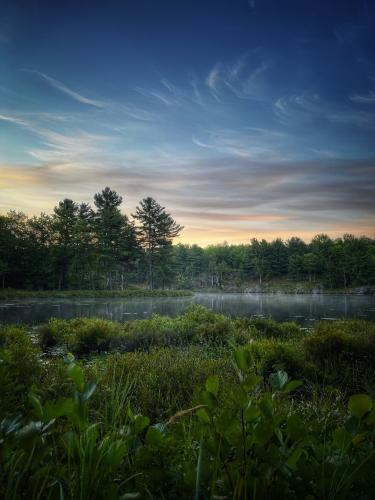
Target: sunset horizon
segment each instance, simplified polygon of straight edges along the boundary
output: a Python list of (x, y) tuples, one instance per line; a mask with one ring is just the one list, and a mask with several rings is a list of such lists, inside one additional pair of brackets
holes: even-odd
[(195, 244), (246, 243), (252, 237), (271, 239), (297, 235), (307, 240), (319, 232), (335, 237), (347, 233), (374, 237), (375, 217), (374, 187), (375, 181), (375, 71), (373, 30), (374, 9), (368, 2), (303, 5), (292, 1), (285, 10), (279, 3), (241, 0), (234, 2), (173, 3), (169, 2), (112, 3), (89, 10), (83, 5), (65, 4), (60, 8), (44, 2), (22, 6), (10, 2), (0, 25), (1, 76), (0, 81), (0, 214), (16, 209), (32, 216), (51, 211), (64, 198), (92, 203), (93, 194), (108, 185), (124, 196), (123, 212), (129, 215), (143, 197), (151, 196), (168, 209), (185, 228), (178, 241)]

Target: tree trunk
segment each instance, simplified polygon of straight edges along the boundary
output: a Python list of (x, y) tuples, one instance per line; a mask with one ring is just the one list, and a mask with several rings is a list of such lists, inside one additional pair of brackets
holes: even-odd
[(61, 267), (59, 275), (58, 287), (58, 290), (61, 290), (62, 288), (63, 275), (63, 271)]
[(153, 257), (152, 250), (153, 249), (149, 248), (148, 262), (149, 268), (149, 287), (152, 291), (154, 286), (153, 277)]

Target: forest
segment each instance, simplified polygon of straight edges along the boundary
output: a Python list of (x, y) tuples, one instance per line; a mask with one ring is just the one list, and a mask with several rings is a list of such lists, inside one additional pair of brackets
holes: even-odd
[(202, 248), (198, 245), (172, 244), (183, 229), (163, 207), (150, 197), (143, 199), (133, 215), (127, 216), (121, 212), (122, 196), (107, 187), (94, 196), (94, 208), (86, 203), (79, 203), (66, 198), (56, 205), (51, 215), (44, 213), (31, 217), (21, 212), (12, 211), (0, 216), (0, 287), (5, 288), (35, 290), (123, 290), (131, 286), (146, 286), (152, 289), (245, 289), (251, 282), (261, 288), (268, 280), (283, 280), (321, 285), (328, 289), (342, 289), (375, 283), (375, 240), (368, 237), (356, 237), (350, 234), (334, 239), (324, 234), (318, 234), (308, 243), (296, 236), (284, 241), (278, 238), (271, 242), (254, 238), (249, 234), (249, 244), (232, 245), (225, 243)]

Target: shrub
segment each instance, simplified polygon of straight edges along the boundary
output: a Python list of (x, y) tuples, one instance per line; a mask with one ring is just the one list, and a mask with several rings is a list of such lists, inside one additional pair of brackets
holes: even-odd
[(309, 378), (314, 376), (314, 365), (307, 363), (304, 357), (304, 353), (299, 344), (293, 341), (285, 342), (273, 339), (256, 340), (246, 347), (249, 351), (252, 357), (254, 365), (257, 369), (258, 373), (266, 377), (276, 370), (284, 370), (294, 378)]
[(286, 340), (295, 338), (297, 339), (301, 338), (302, 334), (300, 327), (296, 323), (290, 322), (279, 323), (270, 318), (265, 319), (257, 318), (242, 318), (235, 321), (236, 330), (237, 329), (243, 332), (247, 332), (254, 338), (271, 338), (284, 339)]
[(123, 335), (120, 324), (107, 320), (96, 318), (78, 318), (70, 320), (64, 320), (52, 318), (47, 325), (42, 325), (38, 331), (42, 345), (49, 347), (56, 345), (62, 345), (66, 346), (67, 350), (80, 355), (86, 354), (92, 351), (97, 352), (102, 352), (120, 346)]
[(304, 339), (303, 346), (307, 357), (317, 364), (319, 377), (326, 383), (344, 388), (350, 393), (360, 390), (375, 390), (374, 384), (370, 380), (374, 380), (375, 352), (375, 324), (358, 320), (348, 320), (330, 323), (323, 321), (318, 324), (312, 333)]
[(130, 321), (123, 325), (123, 330), (124, 334), (123, 339), (123, 348), (127, 351), (132, 351), (140, 349), (148, 349), (152, 347), (161, 346), (175, 345), (184, 343), (184, 339), (180, 334), (178, 327), (178, 320), (166, 316), (154, 315), (148, 319)]
[(362, 363), (375, 364), (375, 323), (366, 322), (357, 320), (347, 320), (334, 323), (324, 321), (320, 322), (311, 334), (304, 339), (304, 346), (307, 353), (314, 361), (321, 363), (335, 359), (340, 359), (345, 362), (358, 362)]
[(165, 316), (155, 315), (148, 319), (130, 321), (123, 325), (122, 348), (127, 351), (134, 351), (140, 349), (149, 349), (153, 347), (164, 346), (185, 346), (189, 344), (220, 345), (224, 345), (235, 336), (235, 330), (233, 322), (229, 317), (218, 314), (200, 305), (193, 305), (187, 309), (185, 313), (177, 318), (173, 318)]
[(234, 323), (230, 317), (215, 313), (215, 312), (200, 305), (194, 305), (189, 307), (179, 320), (179, 331), (182, 332), (185, 338), (190, 338), (193, 343), (200, 343), (226, 344), (233, 336), (235, 332)]

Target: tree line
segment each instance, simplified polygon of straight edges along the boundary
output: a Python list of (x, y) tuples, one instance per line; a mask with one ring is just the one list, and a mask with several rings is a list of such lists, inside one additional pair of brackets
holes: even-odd
[(53, 215), (42, 214), (30, 218), (21, 212), (11, 211), (5, 216), (0, 216), (0, 274), (3, 287), (41, 289), (123, 289), (131, 283), (143, 283), (147, 280), (150, 288), (154, 288), (156, 282), (163, 288), (166, 284), (164, 279), (165, 267), (170, 260), (173, 252), (172, 239), (180, 234), (182, 226), (178, 225), (167, 211), (151, 197), (146, 198), (141, 201), (131, 219), (121, 212), (122, 197), (115, 191), (107, 187), (94, 196), (94, 209), (87, 203), (77, 203), (70, 199), (61, 200), (53, 211)]
[(308, 244), (298, 237), (292, 237), (286, 241), (278, 238), (270, 242), (254, 238), (250, 240), (249, 244), (235, 245), (222, 244), (209, 246), (203, 249), (195, 245), (191, 246), (180, 244), (174, 247), (175, 269), (175, 283), (179, 288), (204, 287), (218, 288), (233, 287), (242, 287), (247, 283), (254, 281), (261, 287), (268, 280), (286, 279), (295, 282), (319, 283), (328, 288), (346, 288), (356, 286), (375, 284), (375, 240), (367, 237), (356, 237), (347, 233), (342, 238), (332, 239), (324, 234), (318, 234)]
[(38, 216), (30, 217), (21, 212), (12, 211), (0, 217), (0, 283), (3, 288), (19, 288), (40, 290), (57, 289), (122, 289), (135, 284), (148, 284), (149, 288), (211, 288), (240, 287), (254, 280), (261, 286), (267, 279), (284, 278), (294, 281), (320, 282), (329, 288), (357, 286), (375, 283), (375, 240), (367, 237), (358, 237), (348, 234), (334, 240), (324, 234), (316, 235), (309, 244), (296, 236), (284, 241), (280, 238), (270, 242), (253, 238), (248, 244), (236, 245), (220, 244), (202, 248), (197, 245), (171, 244), (183, 229), (163, 207), (150, 197), (142, 199), (131, 218), (121, 212), (122, 197), (115, 191), (107, 187), (94, 196), (94, 208), (86, 203), (77, 203), (70, 199), (61, 200), (50, 215), (42, 213)]

